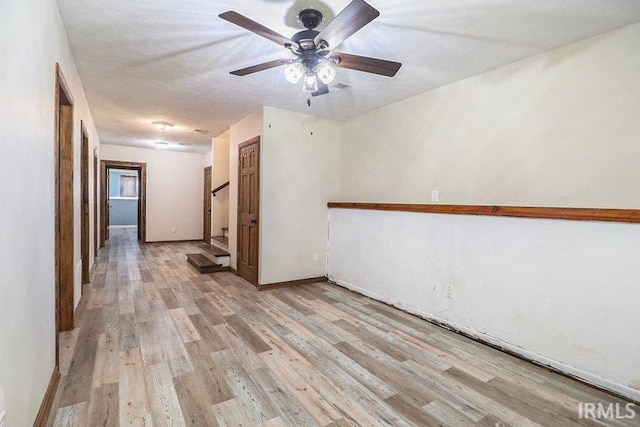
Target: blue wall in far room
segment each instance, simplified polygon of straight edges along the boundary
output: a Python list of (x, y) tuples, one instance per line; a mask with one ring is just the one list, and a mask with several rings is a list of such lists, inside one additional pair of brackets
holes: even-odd
[(110, 207), (109, 218), (109, 225), (112, 226), (137, 226), (137, 221), (138, 199), (118, 199), (110, 198), (109, 203)]

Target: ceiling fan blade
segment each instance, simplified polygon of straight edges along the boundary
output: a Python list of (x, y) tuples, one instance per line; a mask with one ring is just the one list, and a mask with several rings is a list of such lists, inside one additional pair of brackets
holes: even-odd
[(286, 37), (242, 15), (234, 11), (228, 11), (219, 15), (219, 17), (225, 20), (263, 37), (283, 47), (288, 48), (292, 46), (299, 48), (298, 44)]
[(330, 49), (333, 49), (339, 45), (345, 40), (380, 15), (378, 11), (363, 0), (354, 0), (349, 4), (313, 39), (317, 47), (321, 41), (325, 41)]
[(329, 93), (329, 89), (328, 85), (318, 79), (318, 90), (312, 93), (312, 97), (313, 95), (314, 97), (324, 95)]
[(287, 64), (291, 61), (288, 59), (279, 59), (260, 64), (237, 70), (229, 72), (232, 74), (238, 76), (243, 76), (283, 65)]
[(350, 69), (391, 77), (395, 76), (402, 65), (401, 63), (385, 60), (349, 54), (343, 53), (335, 53), (328, 58), (336, 62), (335, 66)]

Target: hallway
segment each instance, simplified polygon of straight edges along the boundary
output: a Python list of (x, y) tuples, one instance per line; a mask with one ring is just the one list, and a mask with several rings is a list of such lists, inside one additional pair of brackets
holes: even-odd
[(198, 251), (195, 243), (148, 244), (140, 248), (133, 229), (117, 229), (112, 231), (78, 309), (77, 328), (61, 337), (61, 379), (48, 424), (57, 426), (178, 425), (210, 426), (223, 425), (265, 426), (350, 425), (463, 425), (506, 426), (545, 425), (550, 426), (603, 425), (578, 417), (579, 402), (626, 404), (622, 400), (477, 343), (368, 298), (326, 283), (261, 292), (231, 273), (200, 275), (187, 263), (184, 254)]

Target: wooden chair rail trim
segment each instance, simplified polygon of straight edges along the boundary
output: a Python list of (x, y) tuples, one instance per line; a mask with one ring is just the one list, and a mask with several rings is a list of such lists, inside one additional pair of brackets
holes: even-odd
[(627, 223), (640, 223), (640, 210), (632, 209), (571, 208), (561, 207), (540, 207), (506, 206), (462, 205), (401, 204), (385, 203), (339, 202), (329, 202), (328, 207), (332, 209), (354, 209), (407, 212), (465, 215), (500, 216), (512, 217), (588, 221), (622, 222)]

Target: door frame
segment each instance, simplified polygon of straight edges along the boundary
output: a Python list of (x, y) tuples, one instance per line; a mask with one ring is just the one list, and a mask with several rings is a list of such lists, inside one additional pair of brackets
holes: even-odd
[[(204, 174), (203, 178), (204, 182), (203, 201), (204, 204), (203, 209), (203, 239), (205, 243), (210, 244), (211, 242), (211, 234), (212, 228), (211, 224), (212, 218), (211, 212), (212, 206), (212, 166), (204, 167)], [(209, 185), (207, 189), (207, 181)]]
[[(83, 121), (81, 119), (80, 130), (81, 152), (81, 162), (80, 166), (81, 180), (81, 241), (82, 285), (89, 283), (90, 261), (90, 233), (89, 210), (89, 137)], [(83, 287), (81, 287), (81, 296), (83, 293)]]
[(74, 195), (73, 180), (74, 162), (73, 155), (74, 101), (69, 87), (59, 65), (56, 62), (55, 79), (54, 170), (55, 202), (54, 213), (55, 259), (54, 275), (55, 285), (55, 366), (59, 367), (59, 336), (60, 332), (73, 329), (74, 325)]
[(93, 175), (93, 210), (93, 221), (94, 227), (93, 226), (94, 257), (94, 261), (98, 256), (99, 243), (98, 212), (98, 156), (97, 152), (94, 147)]
[(108, 216), (107, 212), (108, 208), (107, 179), (107, 171), (110, 169), (118, 169), (137, 170), (139, 179), (138, 192), (138, 231), (137, 236), (140, 244), (146, 243), (146, 163), (110, 160), (101, 160), (101, 181), (100, 185), (101, 191), (101, 208), (100, 247), (104, 247), (108, 236), (108, 221), (107, 223)]
[[(237, 175), (238, 179), (237, 198), (238, 202), (237, 217), (237, 251), (236, 256), (237, 274), (257, 287), (259, 286), (259, 271), (260, 249), (260, 182), (261, 164), (260, 145), (261, 139), (259, 135), (238, 145), (238, 168)], [(255, 281), (250, 278), (244, 277), (241, 272), (240, 258), (242, 248), (241, 245), (241, 198), (243, 186), (241, 177), (242, 163), (242, 149), (253, 144), (256, 144), (256, 157), (257, 155), (256, 168), (257, 182), (256, 189), (257, 195), (255, 232), (256, 244), (256, 276)]]

